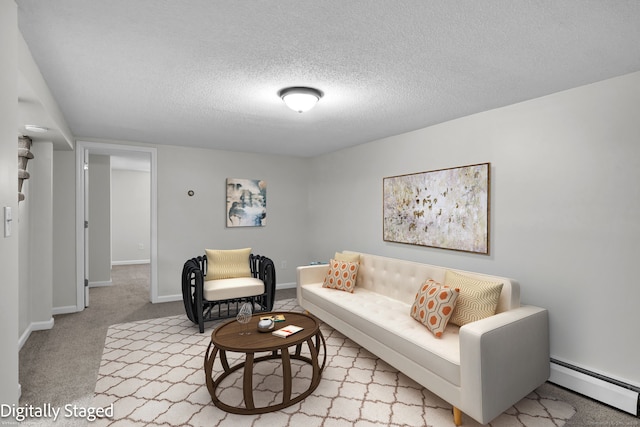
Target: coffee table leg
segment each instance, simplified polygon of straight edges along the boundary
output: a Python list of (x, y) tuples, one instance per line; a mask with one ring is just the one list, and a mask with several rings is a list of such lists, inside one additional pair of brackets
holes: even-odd
[(292, 384), (291, 364), (290, 360), (290, 356), (289, 352), (287, 348), (283, 348), (281, 352), (282, 365), (283, 373), (283, 398), (282, 403), (285, 404), (291, 400)]
[(244, 399), (246, 409), (254, 409), (253, 392), (252, 381), (253, 369), (254, 353), (246, 353), (245, 365), (244, 366), (243, 389)]

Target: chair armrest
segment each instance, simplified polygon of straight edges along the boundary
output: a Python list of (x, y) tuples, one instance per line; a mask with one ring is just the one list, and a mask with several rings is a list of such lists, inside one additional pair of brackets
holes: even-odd
[(546, 309), (532, 306), (522, 306), (463, 326), (460, 331), (461, 409), (482, 423), (487, 423), (546, 381), (550, 374), (550, 358), (548, 313)]
[(200, 316), (196, 307), (201, 306), (203, 299), (203, 288), (204, 278), (203, 265), (206, 265), (206, 258), (200, 256), (186, 261), (183, 267), (182, 276), (182, 287), (183, 301), (187, 317), (193, 322), (198, 323)]
[(264, 291), (267, 296), (267, 305), (268, 311), (272, 311), (275, 300), (276, 284), (276, 274), (275, 265), (271, 259), (265, 256), (254, 254), (250, 254), (250, 268), (253, 277), (262, 280), (264, 284)]

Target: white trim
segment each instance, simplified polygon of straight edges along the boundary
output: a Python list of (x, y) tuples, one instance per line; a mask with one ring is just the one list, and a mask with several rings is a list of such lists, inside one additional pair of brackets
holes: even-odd
[(32, 322), (26, 329), (23, 333), (19, 338), (18, 342), (19, 350), (21, 350), (24, 345), (27, 341), (32, 331), (47, 330), (52, 329), (54, 325), (54, 321), (53, 317), (47, 321)]
[[(76, 238), (76, 306), (73, 310), (66, 313), (81, 311), (84, 309), (84, 253), (84, 193), (83, 189), (84, 185), (84, 172), (83, 168), (84, 160), (84, 145), (77, 141), (76, 148)], [(60, 314), (55, 312), (55, 307), (52, 314)]]
[(53, 307), (52, 310), (52, 315), (68, 314), (73, 313), (79, 312), (83, 310), (83, 308), (79, 309), (78, 310), (78, 306), (65, 306), (61, 307)]
[(288, 282), (290, 283), (285, 283), (277, 284), (276, 286), (276, 290), (281, 289), (289, 289), (296, 288), (297, 284), (296, 282)]
[(151, 266), (150, 273), (150, 301), (154, 303), (161, 302), (158, 297), (157, 250), (157, 148), (149, 147), (85, 141), (76, 141), (76, 148), (76, 264), (77, 298), (77, 307), (83, 307), (80, 309), (74, 308), (73, 312), (84, 310), (84, 218), (83, 164), (84, 160), (83, 153), (85, 149), (106, 154), (112, 154), (124, 152), (141, 152), (150, 154), (150, 205), (150, 258), (149, 262)]
[(553, 383), (594, 399), (601, 402), (637, 416), (638, 415), (638, 405), (639, 393), (634, 391), (586, 374), (555, 363), (551, 362), (551, 374), (548, 382)]
[(150, 259), (145, 259), (147, 260), (132, 260), (116, 261), (112, 261), (112, 266), (121, 265), (131, 265), (146, 264), (150, 264)]
[(182, 301), (183, 299), (181, 294), (177, 294), (179, 295), (158, 296), (156, 301), (154, 302), (158, 303), (173, 302), (178, 301)]
[(113, 284), (112, 280), (108, 280), (110, 281), (103, 281), (93, 282), (89, 282), (89, 286), (90, 288), (101, 287), (112, 286)]

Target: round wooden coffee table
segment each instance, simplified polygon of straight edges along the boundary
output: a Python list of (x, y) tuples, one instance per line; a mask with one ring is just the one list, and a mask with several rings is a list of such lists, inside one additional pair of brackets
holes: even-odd
[[(225, 411), (238, 414), (259, 414), (279, 410), (294, 404), (305, 398), (317, 388), (326, 360), (326, 344), (317, 320), (308, 314), (290, 312), (259, 313), (252, 317), (248, 328), (251, 334), (241, 336), (244, 326), (235, 320), (223, 324), (212, 332), (211, 341), (206, 352), (204, 365), (207, 387), (215, 406)], [(282, 364), (283, 392), (282, 402), (271, 406), (255, 407), (253, 396), (253, 364), (272, 359), (280, 359)], [(216, 394), (216, 389), (225, 378), (237, 370), (244, 368), (243, 377), (243, 387), (244, 407), (231, 406), (220, 401)], [(311, 365), (313, 372), (309, 388), (292, 399), (291, 359), (301, 360)], [(274, 336), (270, 332), (262, 333), (257, 330), (257, 324), (260, 318), (266, 315), (282, 314), (285, 316), (285, 321), (276, 323), (273, 330), (290, 325), (301, 326), (303, 330), (286, 338)], [(229, 366), (226, 351), (245, 353), (245, 361), (234, 366)], [(224, 371), (214, 378), (213, 365), (218, 354)], [(300, 354), (304, 342), (308, 346), (310, 357)], [(322, 346), (323, 361), (319, 363), (320, 342)], [(254, 358), (255, 353), (270, 352), (270, 354)], [(290, 353), (289, 348), (295, 346), (295, 351)]]

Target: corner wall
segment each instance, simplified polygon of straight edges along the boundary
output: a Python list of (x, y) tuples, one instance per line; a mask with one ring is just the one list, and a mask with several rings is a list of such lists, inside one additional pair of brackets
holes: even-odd
[[(640, 346), (635, 330), (640, 322), (640, 288), (635, 281), (638, 259), (637, 243), (640, 239), (640, 142), (640, 72), (624, 76), (373, 142), (313, 159), (310, 179), (309, 204), (312, 259), (328, 259), (336, 250), (349, 249), (514, 278), (522, 284), (522, 302), (550, 309), (551, 357), (640, 387), (640, 373), (637, 362)], [(474, 164), (491, 161), (490, 256), (386, 242), (382, 240), (382, 177)]]
[[(17, 46), (18, 31), (17, 24), (17, 8), (15, 2), (2, 0), (0, 4), (0, 49), (0, 94), (0, 166), (0, 218), (4, 221), (3, 207), (8, 207), (12, 209), (15, 219), (18, 215), (17, 180), (17, 151), (18, 95), (17, 91), (18, 73)], [(18, 292), (19, 283), (18, 278), (18, 226), (16, 222), (13, 226), (14, 233), (9, 237), (4, 237), (4, 232), (0, 230), (0, 270), (2, 284), (0, 288), (0, 340), (2, 347), (0, 354), (0, 404), (18, 404), (19, 395), (18, 372), (18, 309), (19, 305)]]

